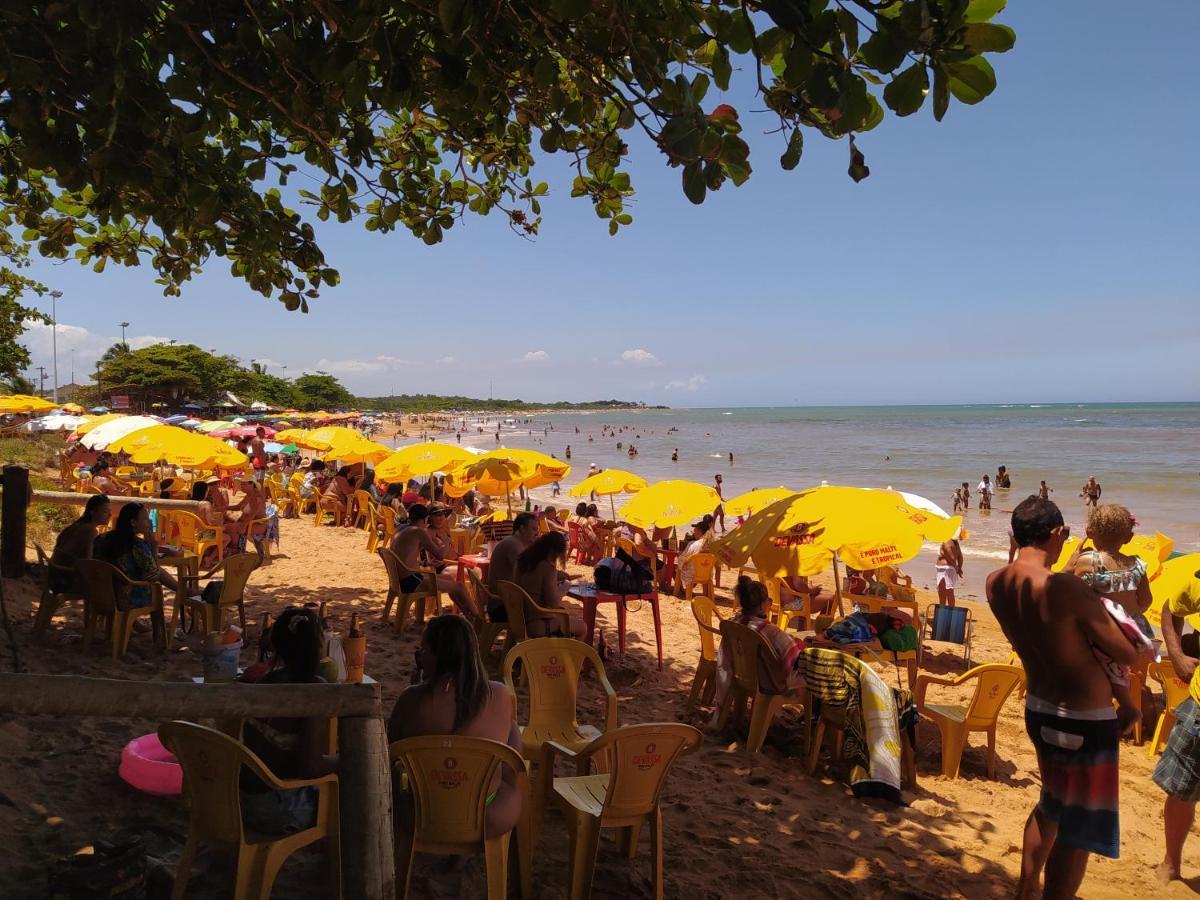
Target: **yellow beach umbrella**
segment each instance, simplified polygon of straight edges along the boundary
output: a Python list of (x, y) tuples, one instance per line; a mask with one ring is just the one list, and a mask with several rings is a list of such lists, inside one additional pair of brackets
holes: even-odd
[(569, 496), (580, 497), (589, 497), (593, 495), (609, 496), (614, 520), (616, 515), (614, 495), (619, 494), (635, 494), (648, 486), (648, 481), (633, 473), (617, 469), (609, 469), (587, 477), (568, 491)]
[(760, 510), (779, 500), (797, 494), (795, 490), (780, 486), (776, 488), (765, 488), (752, 490), (722, 502), (722, 506), (726, 515), (737, 517), (751, 515), (755, 510)]
[(714, 511), (721, 501), (716, 491), (711, 487), (684, 480), (666, 480), (650, 485), (637, 493), (619, 512), (621, 519), (644, 529), (661, 528), (670, 528), (688, 524)]
[[(361, 433), (353, 429), (342, 426), (325, 426), (314, 430), (288, 429), (275, 435), (275, 439), (280, 440), (280, 435), (285, 435), (287, 440), (299, 446), (322, 452), (331, 450), (339, 443), (352, 443), (363, 440)], [(296, 436), (292, 436), (293, 431), (302, 432)]]
[(426, 478), (438, 472), (450, 472), (473, 459), (476, 455), (461, 447), (437, 442), (429, 442), (420, 444), (414, 444), (395, 451), (376, 466), (376, 478), (391, 483), (403, 483), (412, 478)]
[(129, 454), (131, 461), (136, 464), (150, 464), (161, 461), (188, 469), (241, 468), (248, 464), (247, 456), (220, 440), (203, 434), (197, 434), (175, 426), (158, 425), (133, 432), (109, 444), (108, 450)]
[(865, 570), (902, 563), (917, 556), (924, 541), (942, 542), (954, 536), (961, 524), (961, 516), (943, 517), (910, 504), (898, 492), (835, 486), (822, 486), (783, 498), (755, 513), (723, 537), (708, 546), (729, 567), (741, 566), (752, 558), (758, 571), (767, 576), (816, 575), (833, 564), (835, 585), (840, 604), (840, 587), (836, 561), (840, 559), (856, 569)]
[(67, 412), (76, 415), (83, 414), (86, 410), (81, 405), (74, 403), (64, 403), (61, 408)]
[(460, 496), (472, 487), (490, 496), (504, 494), (511, 509), (511, 491), (522, 486), (528, 489), (544, 486), (565, 478), (571, 471), (570, 465), (540, 452), (530, 450), (501, 448), (475, 457), (468, 463), (448, 475), (446, 480), (447, 492), (450, 496)]
[(336, 441), (331, 448), (322, 458), (326, 461), (337, 460), (344, 464), (349, 465), (360, 463), (369, 463), (374, 465), (387, 458), (393, 453), (392, 449), (379, 443), (368, 440), (360, 436), (357, 441), (343, 440)]
[[(1152, 580), (1158, 576), (1161, 566), (1172, 554), (1175, 543), (1173, 539), (1157, 532), (1153, 535), (1136, 535), (1120, 549), (1123, 554), (1137, 556), (1145, 563), (1148, 577)], [(1052, 571), (1061, 572), (1081, 545), (1080, 539), (1071, 536), (1065, 543), (1059, 558), (1052, 566)], [(1092, 545), (1086, 537), (1082, 543), (1086, 548)]]
[[(1169, 602), (1185, 595), (1193, 600), (1200, 599), (1200, 553), (1192, 553), (1175, 557), (1163, 563), (1158, 577), (1151, 582), (1152, 603), (1146, 617), (1156, 624), (1159, 623), (1164, 606)], [(1195, 628), (1200, 629), (1200, 614), (1189, 616), (1188, 620)]]
[(0, 414), (14, 414), (40, 412), (47, 412), (56, 409), (58, 405), (43, 398), (30, 395), (16, 394), (0, 396)]

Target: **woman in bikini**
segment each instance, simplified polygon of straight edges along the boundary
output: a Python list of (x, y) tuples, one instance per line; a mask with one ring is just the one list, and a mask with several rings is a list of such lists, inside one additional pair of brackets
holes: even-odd
[[(423, 635), (413, 674), (414, 682), (398, 698), (388, 723), (388, 742), (424, 735), (456, 735), (485, 738), (505, 743), (520, 752), (521, 742), (510, 697), (503, 683), (489, 681), (480, 655), (474, 630), (464, 616), (442, 615), (430, 620)], [(504, 834), (516, 824), (522, 812), (522, 799), (516, 787), (515, 774), (503, 765), (488, 793), (485, 828), (488, 838)], [(412, 798), (407, 793), (397, 792), (396, 804), (398, 827), (412, 829)]]

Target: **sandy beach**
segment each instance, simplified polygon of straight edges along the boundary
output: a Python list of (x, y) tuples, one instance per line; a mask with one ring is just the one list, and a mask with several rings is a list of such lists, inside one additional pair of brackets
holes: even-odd
[[(1009, 698), (999, 728), (997, 779), (986, 779), (982, 737), (972, 739), (958, 781), (941, 778), (938, 732), (926, 721), (919, 726), (918, 787), (901, 807), (853, 799), (839, 766), (820, 765), (814, 778), (802, 770), (803, 726), (791, 712), (777, 720), (760, 755), (746, 755), (730, 734), (708, 735), (700, 751), (680, 762), (666, 786), (666, 891), (668, 897), (999, 897), (1011, 895), (1018, 867), (1022, 827), (1040, 787), (1018, 700)], [(10, 717), (0, 723), (0, 752), (8, 763), (0, 776), (0, 831), (9, 836), (10, 852), (0, 855), (0, 895), (13, 899), (45, 896), (44, 868), (117, 827), (141, 832), (159, 869), (172, 870), (186, 831), (186, 818), (179, 800), (142, 795), (117, 778), (121, 746), (159, 723)], [(283, 521), (280, 554), (252, 577), (246, 600), (251, 638), (263, 613), (277, 614), (287, 604), (327, 600), (337, 628), (347, 630), (353, 611), (370, 619), (367, 671), (383, 684), (386, 708), (409, 681), (416, 632), (398, 636), (377, 623), (387, 583), (379, 559), (366, 552), (363, 532), (315, 526), (306, 519)], [(620, 723), (685, 720), (700, 725), (708, 712), (687, 717), (682, 710), (697, 659), (698, 637), (689, 609), (680, 600), (663, 597), (664, 672), (656, 672), (650, 610), (631, 610), (628, 654), (609, 663), (608, 674), (618, 693)], [(28, 578), (4, 583), (26, 671), (81, 674), (138, 681), (183, 680), (201, 672), (194, 642), (161, 655), (145, 636), (136, 636), (126, 658), (113, 662), (104, 651), (81, 654), (81, 611), (69, 607), (57, 617), (43, 646), (31, 643), (30, 630), (38, 587)], [(1122, 859), (1093, 859), (1081, 895), (1088, 898), (1191, 897), (1200, 887), (1196, 858), (1184, 866), (1191, 881), (1160, 891), (1152, 885), (1152, 867), (1161, 859), (1162, 795), (1150, 780), (1152, 762), (1145, 749), (1126, 741), (1121, 752)], [(650, 864), (646, 842), (630, 864), (606, 837), (599, 852), (595, 897), (616, 898), (649, 896)], [(447, 871), (441, 858), (420, 857), (412, 897), (447, 898), (483, 896), (482, 859), (471, 859), (461, 872)], [(565, 896), (567, 837), (552, 812), (536, 851), (536, 895), (551, 899)], [(276, 886), (276, 896), (324, 898), (323, 857), (314, 851), (291, 858)], [(970, 604), (978, 620), (975, 661), (1003, 661), (1008, 646), (985, 606)], [(927, 655), (924, 670), (939, 673), (962, 671), (961, 655), (953, 648)], [(580, 720), (598, 723), (601, 706), (594, 678), (584, 681)], [(216, 867), (192, 886), (192, 896), (221, 896), (224, 875)], [(616, 623), (602, 611), (599, 621), (611, 637)], [(728, 606), (729, 575), (719, 601)]]

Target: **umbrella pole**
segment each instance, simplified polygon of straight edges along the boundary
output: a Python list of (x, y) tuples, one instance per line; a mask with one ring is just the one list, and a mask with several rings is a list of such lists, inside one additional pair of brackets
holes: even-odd
[(610, 493), (610, 505), (612, 510), (613, 518), (614, 523), (617, 519), (615, 511), (615, 506), (614, 495)]
[(838, 558), (836, 554), (833, 557), (833, 567), (835, 588), (835, 592), (839, 614), (843, 619), (845, 616), (843, 597), (841, 587), (841, 580), (838, 569)]

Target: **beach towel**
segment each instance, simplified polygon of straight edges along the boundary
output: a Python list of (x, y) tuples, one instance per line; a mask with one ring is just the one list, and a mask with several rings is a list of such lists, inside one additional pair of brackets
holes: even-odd
[(849, 655), (835, 650), (808, 648), (797, 658), (796, 668), (804, 677), (810, 696), (821, 703), (829, 703), (844, 710), (845, 730), (844, 754), (851, 765), (850, 782), (855, 796), (878, 796), (900, 804), (901, 750), (896, 700), (892, 691), (868, 665)]

